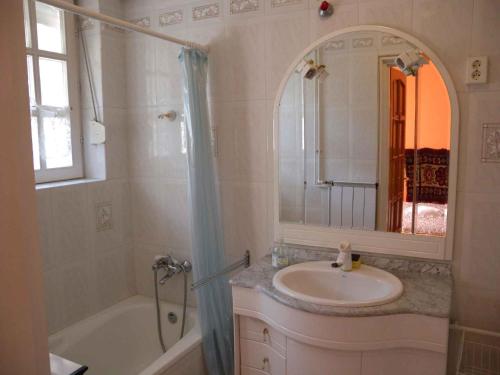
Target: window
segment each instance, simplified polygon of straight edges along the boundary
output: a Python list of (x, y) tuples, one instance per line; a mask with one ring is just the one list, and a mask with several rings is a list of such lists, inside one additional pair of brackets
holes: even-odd
[(30, 106), (34, 169), (37, 183), (70, 179), (83, 177), (82, 159), (81, 132), (78, 109), (78, 69), (73, 18), (65, 15), (63, 11), (56, 8), (34, 0), (24, 0), (25, 32), (27, 55), (28, 81)]

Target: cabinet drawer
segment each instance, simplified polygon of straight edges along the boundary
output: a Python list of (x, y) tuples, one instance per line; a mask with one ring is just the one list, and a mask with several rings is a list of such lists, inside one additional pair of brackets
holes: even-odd
[(243, 367), (242, 365), (240, 374), (243, 375), (268, 375), (269, 373), (256, 369), (250, 367), (244, 366)]
[[(334, 350), (317, 347), (297, 342), (293, 340), (287, 340), (287, 362), (286, 367), (287, 371), (287, 375), (361, 375), (361, 352), (353, 351), (348, 351)], [(406, 374), (403, 372), (397, 375)], [(427, 375), (425, 372), (420, 375)]]
[(286, 362), (284, 357), (274, 350), (268, 345), (245, 339), (240, 339), (240, 346), (241, 362), (242, 366), (246, 366), (263, 371), (267, 374), (276, 375), (285, 375)]
[(240, 337), (244, 339), (255, 341), (269, 345), (274, 349), (284, 356), (286, 355), (286, 337), (264, 322), (260, 320), (248, 317), (240, 316)]

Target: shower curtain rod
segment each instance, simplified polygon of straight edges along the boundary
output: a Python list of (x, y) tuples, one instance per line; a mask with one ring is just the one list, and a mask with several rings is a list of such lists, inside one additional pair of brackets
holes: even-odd
[(125, 29), (134, 31), (154, 37), (191, 48), (198, 49), (208, 53), (208, 47), (200, 44), (172, 37), (134, 24), (130, 22), (102, 14), (62, 0), (37, 0), (41, 2), (78, 15), (96, 19), (102, 22)]

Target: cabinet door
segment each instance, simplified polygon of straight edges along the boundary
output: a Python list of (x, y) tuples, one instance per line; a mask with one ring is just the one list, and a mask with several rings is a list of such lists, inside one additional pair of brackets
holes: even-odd
[(402, 374), (407, 375), (445, 375), (446, 371), (446, 354), (414, 349), (392, 349), (390, 350), (380, 350), (363, 352), (362, 357), (362, 375), (398, 375)]
[(331, 350), (307, 345), (287, 339), (287, 375), (361, 375), (361, 353), (354, 351), (345, 351)]

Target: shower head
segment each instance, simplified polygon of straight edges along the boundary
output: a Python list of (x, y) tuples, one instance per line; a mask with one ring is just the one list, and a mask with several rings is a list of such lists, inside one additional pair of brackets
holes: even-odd
[(397, 56), (394, 61), (396, 66), (407, 76), (415, 76), (418, 70), (423, 64), (427, 64), (429, 62), (429, 58), (422, 52), (416, 49), (412, 50), (409, 50)]

